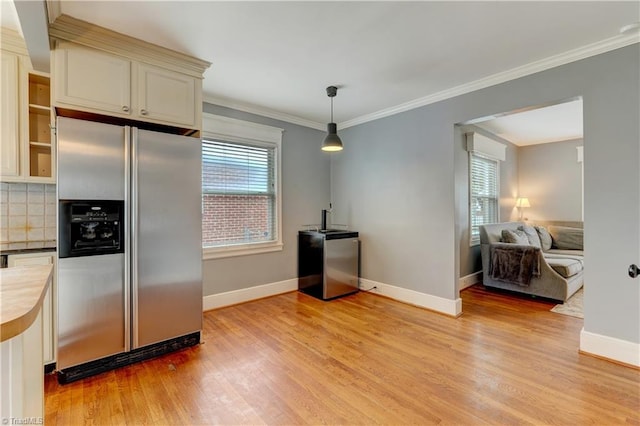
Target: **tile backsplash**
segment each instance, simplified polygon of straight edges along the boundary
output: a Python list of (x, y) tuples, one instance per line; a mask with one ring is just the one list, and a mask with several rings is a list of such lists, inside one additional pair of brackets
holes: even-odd
[(10, 250), (32, 248), (56, 247), (56, 186), (52, 184), (20, 183), (4, 183), (0, 184), (0, 250)]

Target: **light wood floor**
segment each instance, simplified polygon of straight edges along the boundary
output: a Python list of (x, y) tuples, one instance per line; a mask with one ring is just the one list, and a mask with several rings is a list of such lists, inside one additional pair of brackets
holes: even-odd
[(522, 424), (597, 425), (640, 424), (640, 371), (577, 353), (583, 320), (549, 312), (554, 303), (487, 292), (479, 285), (462, 292), (464, 316), (454, 319), (373, 295), (362, 293), (325, 303), (296, 292), (205, 313), (204, 345), (62, 386), (50, 375), (46, 380), (45, 425), (117, 424), (290, 424)]

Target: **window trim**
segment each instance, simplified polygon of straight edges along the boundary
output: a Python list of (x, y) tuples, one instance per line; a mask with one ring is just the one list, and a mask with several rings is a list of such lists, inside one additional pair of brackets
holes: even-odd
[(281, 154), (283, 129), (207, 113), (203, 113), (203, 127), (201, 139), (210, 139), (228, 142), (244, 143), (268, 147), (275, 147), (274, 164), (274, 174), (276, 193), (276, 229), (274, 241), (228, 245), (216, 247), (202, 247), (203, 260), (214, 259), (282, 251), (284, 247), (282, 239), (282, 201)]
[(467, 210), (468, 214), (468, 232), (469, 246), (473, 247), (480, 244), (480, 240), (479, 233), (477, 240), (473, 238), (472, 233), (471, 196), (471, 188), (472, 184), (471, 175), (471, 156), (474, 155), (491, 160), (496, 161), (497, 165), (496, 173), (497, 205), (497, 222), (500, 222), (500, 203), (501, 199), (500, 176), (500, 162), (506, 160), (506, 145), (475, 131), (466, 133), (466, 148), (469, 154), (468, 159), (468, 206)]
[(469, 189), (468, 194), (469, 240), (469, 246), (474, 247), (480, 245), (480, 237), (479, 232), (476, 240), (473, 236), (472, 211), (472, 171), (471, 166), (473, 156), (496, 162), (496, 223), (500, 223), (500, 196), (501, 192), (500, 187), (500, 160), (491, 156), (478, 152), (468, 151), (468, 176), (469, 174), (468, 185)]

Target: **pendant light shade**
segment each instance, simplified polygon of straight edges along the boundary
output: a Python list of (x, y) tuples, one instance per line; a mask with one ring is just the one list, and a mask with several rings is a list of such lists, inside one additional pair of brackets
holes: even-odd
[(337, 127), (336, 123), (328, 123), (327, 128), (328, 126), (328, 133), (324, 140), (322, 147), (322, 151), (339, 151), (343, 149), (343, 145), (341, 140), (337, 133)]
[(337, 93), (337, 87), (333, 86), (329, 86), (326, 90), (327, 90), (327, 94), (331, 99), (331, 122), (327, 126), (327, 133), (328, 133), (323, 142), (322, 149), (323, 151), (330, 152), (340, 151), (344, 148), (341, 140), (337, 133), (337, 125), (333, 121), (333, 97), (335, 97)]

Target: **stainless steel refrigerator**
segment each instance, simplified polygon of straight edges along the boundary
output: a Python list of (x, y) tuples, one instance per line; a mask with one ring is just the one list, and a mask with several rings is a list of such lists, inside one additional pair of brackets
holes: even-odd
[(57, 321), (58, 326), (57, 365), (60, 382), (70, 381), (199, 342), (202, 325), (201, 220), (201, 141), (197, 138), (61, 117), (57, 121), (57, 181), (59, 227)]

